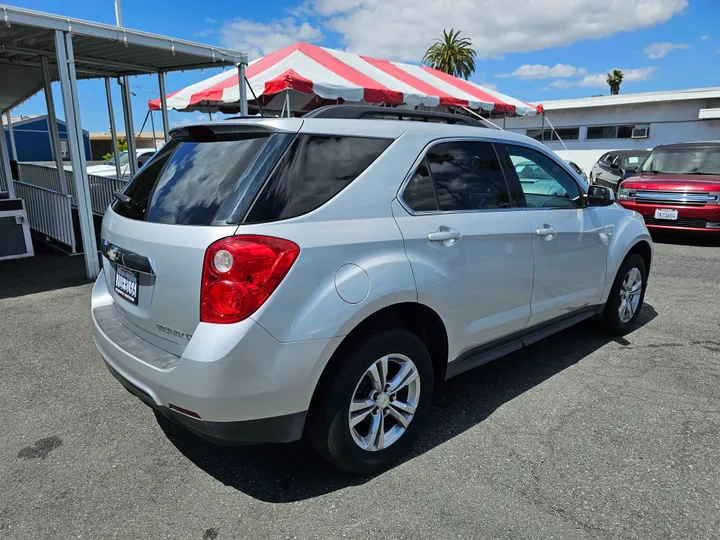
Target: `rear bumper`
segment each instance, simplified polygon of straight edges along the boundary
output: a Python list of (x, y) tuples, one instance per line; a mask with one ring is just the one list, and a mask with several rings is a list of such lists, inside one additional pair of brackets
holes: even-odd
[(175, 356), (136, 335), (118, 312), (101, 273), (92, 292), (92, 329), (94, 342), (110, 371), (131, 393), (169, 418), (207, 439), (226, 444), (293, 441), (301, 436), (306, 412), (322, 370), (341, 338), (285, 343), (279, 342), (251, 319), (230, 325), (216, 325), (200, 323), (181, 356)]
[[(720, 234), (720, 227), (716, 225), (708, 227), (707, 224), (720, 224), (720, 206), (688, 206), (639, 203), (633, 201), (623, 200), (618, 201), (623, 207), (637, 212), (642, 215), (649, 230), (682, 231), (706, 234)], [(654, 219), (656, 209), (673, 209), (678, 211), (678, 221)]]
[(236, 445), (271, 442), (277, 443), (290, 442), (299, 439), (302, 435), (305, 421), (306, 413), (302, 412), (275, 417), (252, 420), (229, 422), (210, 422), (195, 418), (164, 406), (159, 405), (145, 392), (131, 383), (106, 362), (106, 366), (110, 372), (120, 383), (130, 393), (174, 423), (181, 425), (202, 438), (216, 444), (225, 445)]

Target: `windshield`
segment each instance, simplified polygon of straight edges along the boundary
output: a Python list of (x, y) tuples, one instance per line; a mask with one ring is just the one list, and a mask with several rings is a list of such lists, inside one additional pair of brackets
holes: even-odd
[[(119, 154), (119, 162), (121, 167), (123, 167), (128, 164), (128, 151), (124, 151)], [(115, 165), (115, 158), (113, 155), (113, 157), (108, 160), (107, 160), (106, 164), (111, 165)]]
[(695, 147), (677, 148), (660, 148), (653, 151), (642, 167), (642, 172), (649, 172), (673, 174), (697, 174), (720, 175), (720, 147), (714, 148), (699, 148)]

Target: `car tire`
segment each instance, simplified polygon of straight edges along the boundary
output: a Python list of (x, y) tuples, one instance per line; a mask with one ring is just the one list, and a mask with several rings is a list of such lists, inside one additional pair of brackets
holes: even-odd
[(601, 328), (606, 332), (613, 335), (625, 335), (634, 329), (643, 304), (647, 283), (647, 270), (644, 260), (638, 254), (631, 254), (623, 262), (616, 276), (600, 320)]
[[(314, 447), (326, 460), (343, 471), (355, 474), (368, 474), (382, 470), (408, 452), (426, 417), (431, 403), (434, 384), (434, 373), (432, 361), (426, 346), (415, 334), (404, 330), (389, 330), (363, 337), (342, 348), (327, 372), (323, 377), (314, 397), (306, 427), (307, 436)], [(397, 388), (386, 388), (390, 384), (395, 384)], [(408, 382), (400, 387), (402, 381)], [(405, 419), (401, 422), (398, 415)]]

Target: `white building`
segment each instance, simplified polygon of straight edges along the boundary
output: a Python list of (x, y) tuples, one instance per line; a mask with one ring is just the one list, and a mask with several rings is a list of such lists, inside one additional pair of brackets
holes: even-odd
[[(720, 87), (675, 91), (629, 94), (551, 101), (543, 102), (545, 112), (544, 129), (544, 143), (565, 159), (573, 159), (587, 174), (600, 156), (609, 150), (622, 149), (651, 149), (660, 144), (702, 140), (720, 140)], [(542, 140), (543, 119), (541, 115), (534, 117), (508, 117), (505, 122), (506, 129)], [(551, 129), (551, 123), (566, 146), (561, 143)]]

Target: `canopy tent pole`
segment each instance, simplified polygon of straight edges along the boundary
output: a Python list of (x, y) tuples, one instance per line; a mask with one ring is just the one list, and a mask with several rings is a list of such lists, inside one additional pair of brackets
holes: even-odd
[(507, 113), (504, 113), (503, 116), (503, 129), (507, 128), (506, 127), (506, 121)]
[(242, 117), (248, 116), (248, 103), (247, 99), (246, 78), (246, 59), (237, 64), (238, 74), (239, 91), (240, 107), (240, 113)]
[(123, 77), (121, 83), (123, 102), (124, 123), (126, 134), (126, 139), (128, 146), (128, 161), (130, 177), (133, 177), (137, 171), (137, 155), (134, 129), (132, 113), (131, 94), (129, 87), (129, 77)]
[(154, 111), (150, 110), (150, 115), (152, 134), (153, 146), (153, 150), (157, 152), (157, 144), (155, 131), (154, 118), (153, 112)]
[(168, 117), (167, 100), (165, 86), (165, 74), (161, 70), (158, 74), (158, 80), (160, 96), (161, 111), (161, 115), (163, 124), (163, 128), (165, 143), (169, 142), (169, 130)]
[(11, 159), (17, 162), (18, 161), (16, 143), (14, 135), (12, 120), (11, 116), (10, 111), (6, 111), (6, 117), (8, 125), (8, 129), (11, 146)]
[(81, 123), (73, 50), (72, 38), (70, 34), (59, 30), (55, 30), (55, 44), (58, 70), (67, 125), (68, 141), (76, 190), (76, 202), (80, 224), (87, 277), (93, 280), (99, 273), (99, 261), (89, 189), (87, 177), (85, 151)]
[(113, 153), (114, 157), (116, 173), (117, 178), (121, 180), (121, 168), (119, 160), (119, 150), (118, 146), (116, 125), (111, 93), (111, 84), (109, 78), (105, 78), (106, 99), (107, 101), (110, 126)]
[(541, 142), (543, 142), (544, 144), (545, 138), (545, 132), (544, 128), (545, 124), (545, 113), (543, 110), (542, 114), (541, 133)]
[(289, 89), (286, 89), (285, 94), (285, 101), (287, 113), (287, 117), (291, 119), (290, 99)]
[(0, 172), (6, 183), (9, 198), (14, 199), (15, 195), (14, 187), (8, 155), (8, 152), (4, 128), (2, 115), (0, 115), (0, 131), (2, 135), (0, 138)]
[(59, 134), (57, 124), (56, 111), (52, 91), (51, 82), (52, 82), (49, 71), (48, 58), (44, 56), (40, 58), (43, 75), (46, 106), (48, 113), (48, 123), (51, 149), (58, 173), (60, 187), (63, 194), (69, 194), (66, 175), (64, 171), (64, 164), (61, 151)]

